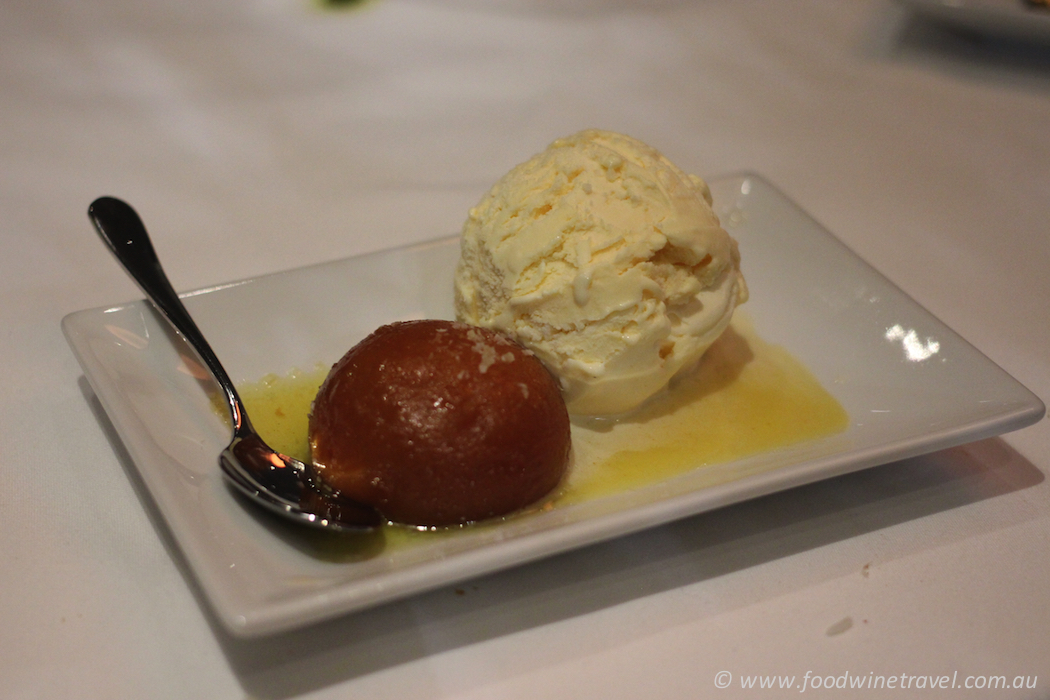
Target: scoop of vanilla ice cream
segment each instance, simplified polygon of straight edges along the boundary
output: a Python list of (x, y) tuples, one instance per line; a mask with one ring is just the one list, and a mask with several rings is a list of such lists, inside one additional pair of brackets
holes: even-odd
[(631, 137), (600, 130), (588, 130), (553, 142), (546, 150), (505, 174), (470, 212), (461, 236), (461, 258), (455, 274), (455, 309), (461, 321), (507, 332), (532, 351), (559, 377), (570, 413), (606, 416), (630, 411), (664, 388), (677, 373), (690, 369), (727, 327), (736, 306), (748, 298), (737, 244), (719, 224), (707, 185), (700, 178), (684, 173), (656, 150)]

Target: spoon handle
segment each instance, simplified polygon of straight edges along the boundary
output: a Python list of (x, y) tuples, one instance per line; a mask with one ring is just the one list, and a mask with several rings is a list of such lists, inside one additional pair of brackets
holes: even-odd
[(162, 313), (193, 348), (211, 372), (225, 394), (230, 408), (235, 437), (251, 430), (242, 402), (231, 380), (212, 349), (186, 309), (165, 274), (142, 221), (133, 208), (122, 200), (111, 197), (100, 197), (89, 206), (88, 215), (100, 236), (124, 268), (158, 310)]

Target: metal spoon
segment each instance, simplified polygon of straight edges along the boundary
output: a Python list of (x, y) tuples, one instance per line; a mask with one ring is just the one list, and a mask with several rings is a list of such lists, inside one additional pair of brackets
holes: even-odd
[(375, 529), (382, 519), (374, 509), (343, 497), (339, 493), (325, 487), (317, 477), (315, 467), (274, 451), (254, 431), (242, 402), (230, 378), (170, 284), (155, 253), (143, 223), (132, 207), (117, 198), (101, 197), (89, 206), (88, 215), (102, 239), (152, 303), (193, 348), (211, 372), (228, 400), (233, 426), (233, 436), (229, 445), (219, 456), (220, 466), (229, 483), (256, 503), (298, 523), (329, 530), (361, 532)]

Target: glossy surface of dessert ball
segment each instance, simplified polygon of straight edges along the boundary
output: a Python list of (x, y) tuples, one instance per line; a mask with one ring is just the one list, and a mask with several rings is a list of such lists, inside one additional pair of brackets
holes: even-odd
[(318, 393), (309, 418), (312, 459), (319, 466), (323, 481), (346, 496), (375, 507), (385, 517), (394, 522), (423, 526), (444, 526), (508, 515), (540, 500), (557, 486), (566, 469), (570, 448), (569, 417), (557, 382), (538, 359), (504, 334), (455, 322), (429, 320), (397, 323), (381, 327), (336, 362)]

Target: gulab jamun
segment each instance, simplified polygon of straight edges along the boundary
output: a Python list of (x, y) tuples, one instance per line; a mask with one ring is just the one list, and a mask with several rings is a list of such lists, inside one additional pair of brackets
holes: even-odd
[(505, 334), (456, 322), (423, 320), (394, 323), (381, 327), (350, 350), (333, 366), (317, 395), (311, 411), (309, 429), (312, 458), (324, 483), (344, 496), (374, 507), (391, 522), (420, 526), (443, 526), (467, 523), (509, 514), (539, 501), (556, 487), (566, 471), (571, 446), (569, 417), (557, 381), (536, 357)]

